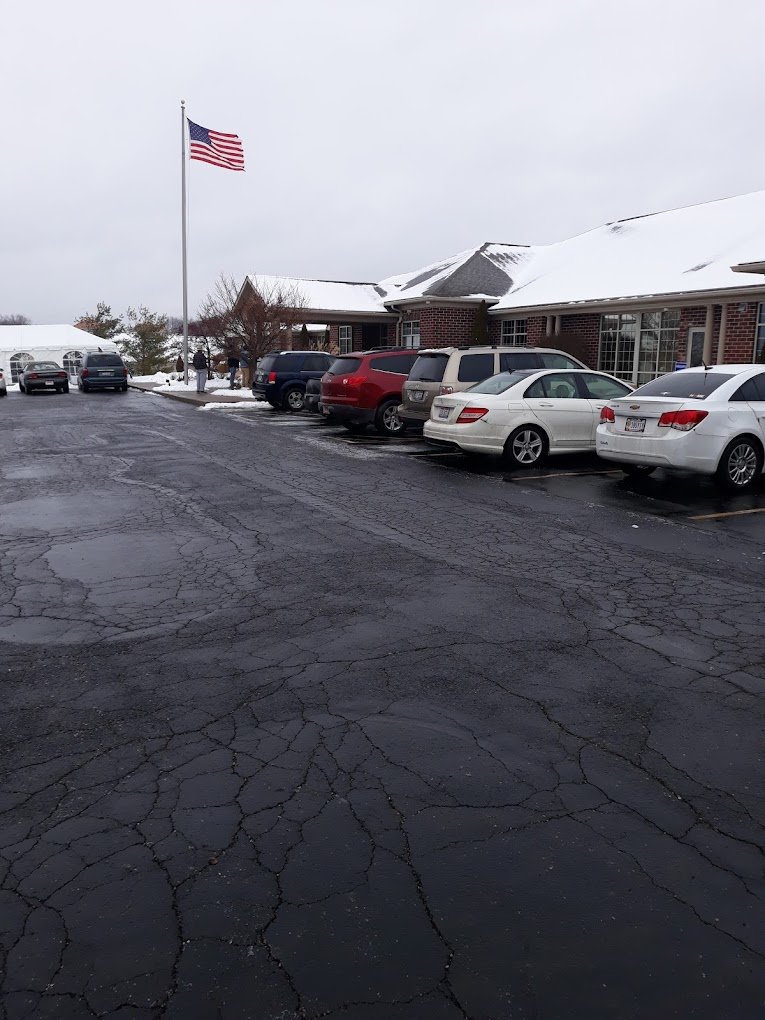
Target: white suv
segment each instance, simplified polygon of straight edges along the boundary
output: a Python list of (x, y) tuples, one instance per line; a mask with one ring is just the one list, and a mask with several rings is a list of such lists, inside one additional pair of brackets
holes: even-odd
[(560, 350), (536, 347), (504, 347), (477, 346), (464, 348), (446, 348), (422, 350), (403, 387), (401, 404), (398, 409), (398, 416), (408, 424), (425, 423), (430, 417), (431, 407), (436, 396), (462, 392), (476, 383), (499, 373), (527, 369), (582, 369), (588, 367), (572, 356)]

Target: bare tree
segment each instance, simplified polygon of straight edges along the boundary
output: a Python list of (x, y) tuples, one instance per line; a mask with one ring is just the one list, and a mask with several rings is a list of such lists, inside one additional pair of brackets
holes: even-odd
[(305, 301), (298, 287), (288, 281), (273, 280), (250, 277), (244, 287), (238, 287), (233, 277), (221, 274), (212, 291), (202, 304), (195, 327), (222, 352), (243, 356), (250, 372), (257, 361), (271, 350), (290, 345), (293, 329), (302, 319), (302, 311), (305, 307)]
[(25, 316), (18, 314), (11, 314), (7, 315), (0, 315), (0, 325), (27, 325), (31, 324), (31, 320)]

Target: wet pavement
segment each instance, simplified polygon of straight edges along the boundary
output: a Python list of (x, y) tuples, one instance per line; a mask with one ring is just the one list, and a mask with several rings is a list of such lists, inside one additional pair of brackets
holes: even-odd
[(765, 1012), (764, 827), (763, 761), (765, 489), (731, 500), (704, 479), (622, 479), (592, 458), (558, 458), (533, 475), (507, 475), (496, 463), (429, 451), (420, 437), (354, 438), (318, 419), (251, 410), (205, 411), (140, 393), (72, 394), (0, 400), (0, 527), (2, 531), (0, 889), (3, 1017), (343, 1018), (347, 1020), (486, 1018), (756, 1018)]

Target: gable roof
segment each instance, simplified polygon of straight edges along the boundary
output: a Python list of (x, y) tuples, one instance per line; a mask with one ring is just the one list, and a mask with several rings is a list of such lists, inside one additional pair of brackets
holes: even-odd
[(368, 314), (381, 313), (388, 314), (382, 299), (380, 290), (375, 284), (320, 280), (313, 280), (255, 274), (246, 276), (246, 281), (256, 288), (260, 285), (265, 289), (277, 288), (296, 289), (302, 297), (306, 311), (364, 313)]
[(765, 259), (765, 190), (754, 193), (678, 209), (615, 221), (567, 240), (530, 249), (529, 258), (519, 265), (511, 288), (492, 309), (494, 313), (513, 309), (633, 300), (725, 290), (763, 287), (763, 281), (742, 276), (730, 267)]

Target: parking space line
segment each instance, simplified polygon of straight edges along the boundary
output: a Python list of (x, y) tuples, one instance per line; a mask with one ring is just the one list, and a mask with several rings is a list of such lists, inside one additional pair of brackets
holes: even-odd
[(715, 513), (700, 515), (689, 516), (688, 520), (701, 521), (717, 519), (761, 513), (765, 513), (765, 507), (755, 508), (750, 509)]

